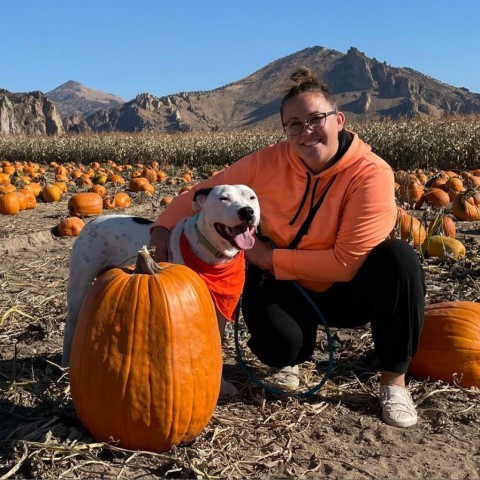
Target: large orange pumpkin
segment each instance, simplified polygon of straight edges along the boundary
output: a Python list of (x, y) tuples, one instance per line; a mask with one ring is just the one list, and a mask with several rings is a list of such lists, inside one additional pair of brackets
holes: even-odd
[(213, 302), (206, 286), (199, 276), (186, 266), (167, 263), (154, 264), (145, 247), (139, 254), (135, 268), (115, 268), (106, 272), (97, 279), (88, 292), (82, 307), (73, 340), (70, 367), (71, 394), (76, 411), (83, 424), (97, 441), (119, 441), (121, 446), (134, 450), (167, 451), (174, 445), (190, 441), (201, 433), (213, 414), (220, 390), (222, 363), (221, 341)]
[(424, 325), (417, 354), (410, 363), (409, 373), (418, 378), (428, 378), (441, 380), (452, 383), (454, 375), (457, 374), (458, 384), (464, 387), (476, 386), (480, 388), (480, 303), (464, 301), (450, 301), (430, 305), (425, 308)]
[(72, 216), (89, 217), (87, 216), (97, 215), (101, 214), (103, 210), (103, 200), (101, 196), (97, 193), (93, 192), (82, 192), (74, 195), (69, 199), (68, 203), (68, 207), (70, 215)]

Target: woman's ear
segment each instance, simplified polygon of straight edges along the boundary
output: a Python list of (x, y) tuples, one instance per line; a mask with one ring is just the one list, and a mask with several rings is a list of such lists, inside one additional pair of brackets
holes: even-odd
[(344, 128), (345, 124), (345, 119), (346, 121), (345, 115), (343, 112), (339, 111), (338, 113), (337, 111), (336, 118), (338, 127), (338, 131), (340, 131)]

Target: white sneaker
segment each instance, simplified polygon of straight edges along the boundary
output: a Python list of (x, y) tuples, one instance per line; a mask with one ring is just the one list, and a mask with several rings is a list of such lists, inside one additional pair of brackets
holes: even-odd
[(384, 385), (380, 387), (380, 402), (382, 409), (382, 418), (384, 422), (390, 425), (403, 428), (412, 426), (417, 423), (417, 415), (415, 406), (409, 393), (405, 388), (398, 386)]
[(299, 370), (298, 365), (293, 366), (288, 366), (280, 368), (271, 367), (269, 376), (265, 379), (268, 384), (274, 386), (281, 388), (294, 389), (298, 388), (300, 384)]

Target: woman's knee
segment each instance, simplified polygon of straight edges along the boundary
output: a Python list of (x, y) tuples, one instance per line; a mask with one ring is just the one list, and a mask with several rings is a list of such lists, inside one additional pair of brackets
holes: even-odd
[(403, 276), (423, 282), (424, 274), (417, 254), (409, 243), (403, 240), (395, 239), (388, 239), (381, 243), (373, 249), (365, 263), (366, 267), (371, 269), (380, 275), (386, 274), (391, 276), (393, 275), (402, 277)]

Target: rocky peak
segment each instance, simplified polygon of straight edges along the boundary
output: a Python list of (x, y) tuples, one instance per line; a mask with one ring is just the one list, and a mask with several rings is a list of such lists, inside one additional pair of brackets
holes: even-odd
[(375, 82), (370, 67), (370, 61), (364, 54), (352, 46), (346, 54), (340, 59), (335, 67), (329, 73), (330, 83), (333, 87), (335, 92), (350, 91), (356, 91), (369, 90), (375, 88)]
[(131, 103), (136, 105), (148, 111), (154, 111), (163, 106), (162, 101), (156, 97), (147, 93), (144, 93), (137, 95)]

